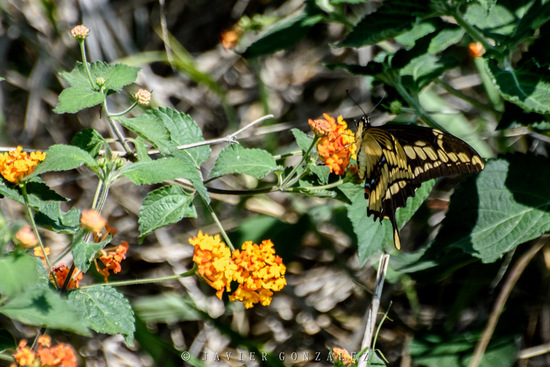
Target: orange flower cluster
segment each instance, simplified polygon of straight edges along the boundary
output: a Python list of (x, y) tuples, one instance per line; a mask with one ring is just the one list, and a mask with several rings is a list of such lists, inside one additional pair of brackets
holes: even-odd
[(15, 241), (19, 244), (24, 248), (32, 247), (38, 244), (38, 239), (32, 229), (29, 225), (26, 225), (21, 228), (18, 231), (15, 236)]
[(81, 226), (85, 229), (94, 233), (94, 234), (102, 231), (105, 226), (106, 226), (107, 222), (100, 214), (100, 213), (93, 209), (83, 210), (81, 216)]
[(38, 164), (46, 158), (46, 154), (39, 151), (29, 153), (25, 152), (22, 152), (22, 147), (18, 145), (17, 149), (9, 152), (0, 154), (0, 174), (7, 180), (13, 183), (19, 183), (21, 179), (32, 173)]
[(100, 250), (100, 254), (99, 260), (106, 266), (101, 270), (95, 261), (96, 269), (99, 273), (103, 275), (106, 283), (108, 282), (109, 270), (112, 270), (115, 275), (121, 271), (121, 267), (120, 263), (126, 258), (126, 254), (129, 248), (129, 245), (127, 241), (125, 241), (110, 251)]
[(335, 347), (332, 349), (332, 353), (334, 357), (335, 361), (335, 366), (341, 366), (345, 367), (349, 366), (353, 366), (355, 365), (355, 361), (354, 359), (349, 353), (346, 349), (342, 348)]
[(17, 351), (13, 356), (16, 363), (12, 363), (9, 367), (22, 367), (26, 366), (39, 367), (77, 367), (75, 352), (72, 347), (66, 344), (58, 344), (51, 348), (51, 338), (46, 335), (42, 335), (37, 339), (38, 349), (35, 353), (27, 346), (27, 340), (21, 340), (18, 346)]
[(284, 275), (287, 270), (280, 257), (276, 255), (271, 240), (264, 240), (260, 245), (254, 244), (250, 240), (244, 243), (241, 250), (237, 250), (232, 253), (228, 247), (222, 242), (219, 235), (211, 236), (200, 231), (198, 235), (188, 241), (195, 247), (193, 261), (198, 265), (198, 272), (207, 282), (211, 286), (217, 290), (216, 295), (220, 300), (224, 291), (230, 292), (232, 281), (238, 282), (238, 288), (229, 297), (230, 301), (242, 301), (246, 308), (251, 308), (255, 304), (269, 305), (274, 291), (279, 291), (287, 284)]
[(323, 115), (324, 119), (309, 120), (308, 122), (315, 134), (320, 137), (317, 146), (320, 159), (329, 167), (331, 172), (337, 175), (343, 175), (350, 161), (350, 158), (356, 159), (356, 153), (355, 139), (353, 133), (348, 128), (346, 121), (339, 115), (337, 120), (325, 113)]
[(481, 42), (474, 42), (469, 44), (468, 49), (469, 54), (472, 58), (476, 59), (481, 57), (485, 53), (485, 49), (482, 44)]
[[(66, 265), (62, 264), (53, 268), (53, 273), (57, 279), (57, 283), (61, 288), (65, 282), (70, 270)], [(72, 277), (68, 284), (67, 289), (79, 288), (79, 281), (81, 281), (83, 277), (82, 272), (75, 266)], [(52, 275), (49, 277), (53, 280)]]

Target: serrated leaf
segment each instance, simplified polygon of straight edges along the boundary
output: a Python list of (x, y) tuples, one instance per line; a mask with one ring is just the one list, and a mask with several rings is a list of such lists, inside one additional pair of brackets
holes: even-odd
[(412, 29), (418, 18), (429, 17), (432, 13), (430, 6), (430, 2), (426, 0), (417, 1), (395, 0), (386, 0), (382, 4), (376, 11), (364, 17), (351, 31), (338, 46), (343, 47), (358, 47), (366, 45), (371, 45), (387, 39), (392, 38), (408, 30)]
[(295, 128), (291, 129), (291, 131), (294, 136), (295, 139), (298, 146), (304, 155), (310, 148), (313, 141), (313, 137), (309, 136), (300, 130), (299, 130)]
[[(151, 143), (164, 154), (173, 154), (177, 151), (177, 147), (194, 143), (203, 142), (202, 132), (194, 120), (188, 115), (170, 108), (163, 108), (148, 110), (146, 113), (135, 118), (120, 118), (121, 124), (141, 137)], [(211, 151), (209, 145), (205, 145), (197, 147), (178, 151), (182, 154), (186, 154), (198, 169), (201, 163), (209, 159)]]
[(105, 94), (85, 87), (71, 87), (73, 88), (64, 89), (59, 96), (59, 102), (53, 110), (54, 112), (59, 114), (68, 113), (75, 113), (81, 110), (101, 104), (105, 99)]
[(91, 336), (86, 326), (75, 310), (68, 301), (60, 296), (57, 292), (46, 286), (40, 287), (28, 288), (22, 293), (20, 293), (13, 297), (4, 305), (0, 308), (0, 312), (10, 318), (26, 324), (43, 327), (70, 331), (82, 335)]
[(75, 233), (80, 227), (80, 211), (73, 207), (67, 212), (61, 211), (61, 202), (47, 202), (41, 207), (40, 211), (35, 214), (35, 220), (37, 224), (42, 227), (53, 231), (57, 233)]
[(263, 178), (278, 167), (274, 158), (269, 152), (259, 149), (253, 149), (245, 148), (238, 144), (232, 144), (223, 149), (216, 160), (215, 164), (209, 175), (210, 178), (217, 177), (228, 174), (246, 174), (259, 179)]
[(118, 92), (126, 85), (130, 84), (136, 80), (139, 68), (121, 64), (110, 65), (104, 62), (97, 62), (88, 64), (92, 80), (90, 80), (86, 71), (83, 63), (77, 62), (76, 67), (70, 72), (63, 72), (59, 75), (68, 82), (71, 87), (63, 90), (59, 97), (59, 104), (55, 107), (54, 112), (59, 113), (75, 113), (83, 109), (91, 107), (100, 104), (105, 100), (106, 92), (101, 92), (100, 87), (97, 83), (98, 78), (102, 78), (104, 82), (103, 87), (105, 91), (113, 90)]
[(85, 129), (78, 132), (76, 134), (71, 141), (71, 144), (78, 147), (83, 150), (89, 153), (94, 159), (98, 155), (100, 150), (104, 147), (105, 141), (103, 138), (96, 130), (89, 128), (90, 129)]
[(486, 36), (502, 41), (506, 40), (513, 32), (517, 23), (517, 19), (521, 19), (522, 13), (517, 13), (517, 9), (522, 7), (526, 4), (523, 2), (509, 2), (506, 4), (497, 4), (490, 9), (489, 14), (480, 4), (474, 3), (467, 7), (464, 17), (470, 24), (474, 24), (476, 28), (481, 29)]
[[(358, 239), (358, 252), (360, 263), (364, 264), (372, 254), (380, 251), (387, 246), (393, 246), (393, 231), (392, 226), (389, 220), (385, 219), (380, 223), (367, 216), (367, 201), (364, 197), (364, 189), (362, 185), (343, 184), (338, 187), (348, 197), (352, 204), (346, 205), (348, 209), (348, 215)], [(412, 216), (418, 209), (428, 196), (436, 180), (430, 180), (425, 182), (417, 189), (414, 197), (408, 197), (406, 206), (398, 209), (396, 212), (396, 217), (398, 228), (402, 228), (405, 223), (409, 221)]]
[(14, 254), (0, 258), (0, 274), (3, 274), (0, 278), (0, 293), (5, 297), (12, 297), (18, 294), (23, 293), (26, 289), (34, 287), (40, 284), (47, 284), (44, 267), (40, 260), (36, 257), (31, 256), (25, 253)]
[(26, 177), (26, 180), (45, 172), (70, 170), (79, 167), (84, 164), (90, 167), (96, 167), (97, 163), (89, 153), (77, 147), (66, 145), (58, 144), (50, 147), (47, 152), (45, 160), (37, 165), (33, 173)]
[(124, 335), (126, 343), (130, 346), (133, 346), (135, 327), (135, 321), (134, 314), (128, 300), (112, 286), (100, 286), (91, 288), (74, 290), (69, 293), (69, 300), (75, 309), (79, 310), (82, 317), (81, 320), (84, 320), (89, 328), (97, 332), (111, 335), (118, 334)]
[(101, 250), (108, 244), (109, 244), (113, 238), (109, 237), (103, 241), (99, 242), (87, 242), (83, 241), (82, 236), (74, 236), (78, 238), (75, 243), (71, 244), (71, 251), (73, 255), (74, 263), (83, 273), (87, 272), (91, 264), (95, 258), (97, 253)]
[(151, 233), (157, 229), (179, 221), (185, 217), (197, 218), (196, 210), (192, 204), (193, 200), (193, 196), (186, 192), (180, 186), (170, 185), (159, 188), (149, 193), (143, 202), (140, 210), (139, 219), (139, 229), (140, 233), (139, 240), (141, 242), (145, 236)]
[(316, 165), (310, 164), (312, 165), (308, 165), (310, 171), (318, 177), (319, 181), (320, 184), (324, 184), (328, 183), (328, 181), (330, 173), (330, 167), (329, 167), (325, 165)]
[[(140, 68), (122, 64), (117, 64), (111, 65), (104, 62), (96, 62), (92, 63), (88, 63), (93, 84), (97, 82), (97, 78), (104, 78), (104, 88), (119, 91), (125, 86), (135, 82)], [(88, 88), (97, 87), (96, 85), (92, 86), (88, 77), (84, 64), (80, 62), (77, 62), (75, 68), (69, 72), (61, 72), (60, 76), (68, 82), (71, 87), (82, 88)]]
[(56, 201), (65, 202), (70, 200), (62, 196), (53, 190), (37, 177), (32, 178), (34, 179), (28, 181), (26, 185), (27, 194), (36, 198), (36, 200), (45, 201)]
[(464, 36), (465, 32), (464, 28), (458, 27), (450, 27), (449, 28), (441, 29), (439, 33), (432, 38), (429, 45), (428, 52), (432, 54), (437, 54), (443, 51), (449, 47), (461, 41)]
[(122, 168), (120, 172), (120, 177), (126, 177), (138, 185), (160, 183), (169, 180), (173, 180), (177, 178), (184, 178), (190, 180), (193, 185), (201, 197), (209, 203), (210, 199), (199, 172), (190, 164), (182, 159), (172, 158), (163, 158), (152, 161), (147, 161), (130, 164)]
[(492, 80), (500, 95), (505, 99), (519, 106), (524, 109), (535, 112), (545, 114), (550, 112), (550, 79), (548, 76), (548, 69), (544, 68), (538, 69), (533, 66), (531, 69), (515, 70), (511, 68), (501, 70), (494, 59), (489, 59), (486, 63), (486, 68)]
[(248, 47), (242, 55), (246, 58), (253, 58), (267, 54), (270, 54), (282, 49), (287, 49), (294, 45), (304, 37), (313, 26), (325, 18), (319, 14), (308, 14), (307, 11), (302, 14), (292, 19), (282, 21), (277, 24), (259, 39)]
[(547, 186), (550, 181), (549, 159), (538, 156), (516, 155), (501, 159), (489, 160), (486, 164), (484, 171), (478, 174), (475, 180), (471, 179), (464, 182), (452, 196), (448, 213), (436, 238), (434, 245), (459, 247), (467, 253), (479, 258), (485, 263), (494, 262), (506, 253), (521, 244), (536, 238), (550, 230), (550, 191)]

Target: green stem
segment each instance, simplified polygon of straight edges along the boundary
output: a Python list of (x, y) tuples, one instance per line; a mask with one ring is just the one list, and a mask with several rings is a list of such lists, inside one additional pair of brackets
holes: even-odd
[(111, 113), (110, 112), (109, 117), (116, 117), (123, 116), (130, 112), (134, 107), (138, 105), (138, 103), (136, 100), (132, 105), (125, 110), (121, 112), (117, 113)]
[(232, 243), (224, 229), (222, 225), (214, 211), (209, 204), (203, 198), (203, 202), (207, 209), (210, 213), (214, 221), (220, 230), (221, 234), (225, 241), (227, 246), (232, 250), (230, 251), (235, 251), (235, 248)]
[(292, 171), (287, 176), (280, 185), (280, 190), (284, 192), (288, 183), (293, 177), (296, 173), (299, 168), (305, 161), (309, 154), (312, 150), (316, 144), (319, 139), (320, 138), (316, 135), (311, 144), (308, 148), (308, 149), (302, 157), (300, 161), (297, 165), (293, 167)]
[(477, 100), (466, 95), (460, 91), (454, 88), (448, 84), (438, 79), (437, 78), (434, 82), (444, 88), (448, 92), (453, 95), (467, 102), (480, 109), (490, 113), (498, 118), (499, 112), (492, 108), (482, 103)]
[[(48, 273), (53, 275), (53, 269), (48, 256), (47, 256), (45, 248), (40, 235), (38, 231), (31, 207), (29, 204), (29, 200), (27, 191), (26, 186), (26, 182), (20, 183), (20, 185), (24, 199), (28, 218), (30, 222), (34, 232), (37, 238), (46, 262), (48, 270)], [(59, 289), (59, 285), (55, 276), (53, 278), (56, 288)]]
[(490, 51), (495, 53), (499, 53), (487, 40), (482, 33), (478, 31), (475, 27), (468, 23), (459, 12), (457, 8), (450, 8), (449, 10), (451, 15), (461, 27), (465, 29), (468, 34), (474, 39), (482, 44), (486, 51)]
[(401, 83), (399, 80), (394, 86), (398, 92), (408, 104), (416, 110), (420, 116), (422, 118), (432, 127), (443, 131), (447, 131), (442, 127), (430, 116), (427, 113), (420, 104), (417, 99), (416, 99), (411, 95), (409, 93)]
[(79, 44), (83, 62), (89, 81), (93, 89), (96, 85), (94, 80), (93, 80), (87, 59), (84, 40), (79, 40)]
[(156, 283), (173, 280), (176, 280), (183, 277), (187, 277), (191, 276), (195, 274), (197, 270), (197, 265), (195, 264), (193, 268), (187, 272), (175, 275), (163, 277), (142, 279), (139, 279), (123, 281), (110, 282), (107, 284), (95, 284), (82, 287), (78, 288), (81, 290), (94, 288), (106, 286), (106, 285), (119, 287), (120, 286), (147, 284)]

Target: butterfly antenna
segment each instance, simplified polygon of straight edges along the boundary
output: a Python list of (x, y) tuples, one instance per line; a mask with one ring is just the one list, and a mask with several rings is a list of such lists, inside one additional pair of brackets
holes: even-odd
[(348, 96), (354, 103), (363, 113), (364, 116), (368, 116), (367, 114), (361, 107), (357, 102), (352, 96), (349, 90), (346, 90), (346, 92)]

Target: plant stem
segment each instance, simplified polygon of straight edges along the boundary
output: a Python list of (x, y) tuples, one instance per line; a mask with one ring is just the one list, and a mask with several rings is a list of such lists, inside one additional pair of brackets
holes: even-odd
[[(29, 203), (29, 200), (25, 181), (20, 185), (25, 202), (25, 206), (27, 213), (27, 217), (30, 222), (34, 232), (37, 238), (46, 262), (48, 270), (48, 274), (53, 274), (53, 269), (51, 263), (47, 254), (46, 253), (45, 247), (43, 243), (40, 235), (38, 231), (31, 207)], [(56, 288), (59, 289), (59, 285), (55, 276), (53, 278)]]

